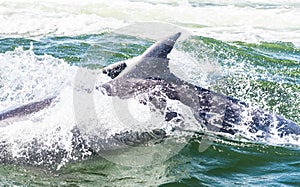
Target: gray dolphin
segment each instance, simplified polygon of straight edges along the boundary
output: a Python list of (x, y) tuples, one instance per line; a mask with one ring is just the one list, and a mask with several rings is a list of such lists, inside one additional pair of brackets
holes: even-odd
[(0, 121), (3, 120), (15, 117), (20, 117), (37, 112), (46, 108), (51, 105), (53, 101), (56, 97), (55, 96), (51, 96), (53, 97), (46, 98), (40, 101), (36, 101), (31, 103), (25, 104), (24, 105), (11, 108), (8, 109), (0, 112)]
[[(169, 60), (167, 56), (171, 51), (177, 39), (180, 37), (181, 33), (177, 33), (155, 43), (141, 55), (140, 59), (129, 64), (126, 61), (113, 64), (103, 69), (102, 72), (113, 79), (109, 82), (96, 87), (95, 89), (104, 88), (109, 96), (116, 96), (122, 99), (130, 98), (138, 94), (147, 92), (159, 85), (162, 92), (170, 99), (177, 100), (191, 108), (197, 121), (208, 130), (233, 134), (240, 132), (240, 126), (245, 126), (248, 132), (252, 133), (256, 133), (258, 138), (263, 137), (268, 137), (268, 135), (274, 133), (272, 130), (277, 128), (277, 132), (280, 137), (291, 134), (300, 135), (300, 126), (294, 122), (277, 115), (252, 106), (246, 103), (231, 97), (214, 92), (189, 83), (179, 78), (170, 71), (169, 64)], [(51, 105), (56, 97), (54, 96), (40, 101), (34, 102), (0, 112), (0, 121), (5, 119), (27, 115), (41, 110)], [(166, 101), (162, 100), (158, 101), (153, 95), (152, 101), (158, 109), (163, 109)], [(171, 111), (164, 117), (168, 121), (178, 114)]]
[[(102, 71), (113, 79), (109, 82), (101, 85), (106, 91), (108, 95), (125, 99), (136, 95), (142, 93), (148, 92), (152, 89), (158, 86), (161, 88), (161, 92), (165, 94), (170, 99), (177, 100), (191, 108), (197, 121), (209, 131), (228, 133), (232, 135), (238, 133), (242, 134), (249, 133), (253, 134), (252, 138), (255, 139), (267, 138), (271, 135), (277, 135), (281, 137), (288, 135), (300, 135), (300, 126), (294, 122), (286, 119), (281, 116), (271, 113), (255, 107), (231, 97), (214, 92), (189, 83), (179, 78), (169, 71), (169, 60), (167, 56), (171, 51), (176, 41), (179, 37), (181, 33), (177, 33), (156, 43), (145, 52), (138, 61), (130, 64), (123, 62), (107, 67)], [(165, 105), (165, 100), (158, 101), (154, 99), (152, 101), (157, 108), (162, 109)], [(169, 120), (173, 117), (179, 115), (171, 111), (166, 113), (165, 119)]]
[[(253, 140), (266, 139), (275, 135), (282, 137), (289, 135), (296, 136), (300, 134), (300, 126), (294, 122), (277, 115), (252, 106), (246, 103), (225, 95), (220, 94), (187, 82), (179, 78), (170, 71), (168, 55), (171, 51), (176, 41), (180, 37), (181, 33), (177, 33), (169, 37), (154, 44), (141, 55), (139, 59), (130, 63), (126, 62), (121, 62), (108, 66), (101, 71), (112, 79), (105, 84), (96, 86), (94, 90), (100, 90), (105, 92), (109, 96), (124, 99), (131, 98), (144, 93), (148, 93), (156, 89), (157, 91), (149, 95), (149, 100), (157, 110), (165, 111), (164, 116), (165, 121), (169, 121), (181, 115), (171, 110), (165, 110), (167, 105), (166, 103), (168, 99), (178, 101), (190, 108), (199, 124), (208, 131), (226, 133), (231, 135), (248, 133), (253, 134)], [(110, 149), (113, 144), (114, 148), (124, 145), (134, 145), (153, 140), (160, 140), (166, 137), (166, 132), (162, 129), (155, 129), (148, 132), (121, 132), (112, 136), (107, 139), (100, 138), (94, 142), (93, 147), (97, 147), (105, 149)], [(56, 97), (54, 96), (43, 100), (27, 104), (0, 112), (0, 121), (12, 118), (31, 114), (44, 109), (52, 105)], [(80, 157), (85, 154), (81, 151), (88, 149), (85, 138), (81, 136), (80, 129), (76, 128), (72, 131), (73, 134), (74, 154)], [(69, 153), (62, 150), (60, 154), (44, 152), (40, 155), (36, 155), (37, 146), (25, 161), (36, 160), (37, 158), (42, 159), (45, 163), (49, 156), (55, 154), (54, 157), (60, 160)], [(7, 144), (0, 144), (0, 161), (5, 162), (9, 162), (10, 154), (7, 150)], [(25, 159), (18, 159), (22, 163)], [(35, 146), (40, 143), (34, 143)], [(52, 163), (53, 159), (48, 162)]]

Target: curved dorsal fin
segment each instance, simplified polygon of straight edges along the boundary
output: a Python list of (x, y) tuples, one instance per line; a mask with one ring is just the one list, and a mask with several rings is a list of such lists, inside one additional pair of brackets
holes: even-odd
[(104, 73), (113, 78), (111, 79), (124, 77), (127, 78), (133, 77), (134, 78), (150, 78), (148, 77), (157, 78), (161, 78), (165, 75), (170, 73), (167, 55), (171, 52), (176, 41), (182, 33), (179, 32), (155, 43), (142, 54), (139, 59), (131, 63), (121, 62), (117, 63), (107, 67), (103, 69), (103, 73)]
[(131, 64), (121, 72), (119, 76), (116, 78), (159, 78), (163, 79), (170, 75), (169, 62), (169, 58), (168, 60), (167, 56), (171, 51), (176, 41), (179, 37), (182, 34), (179, 32), (164, 39), (159, 41), (154, 44), (141, 55), (139, 59)]
[(172, 50), (175, 43), (178, 38), (180, 37), (181, 33), (179, 32), (175, 34), (170, 36), (165, 39), (159, 41), (154, 44), (143, 53), (142, 57), (150, 57), (163, 58), (167, 58), (167, 56), (171, 51)]

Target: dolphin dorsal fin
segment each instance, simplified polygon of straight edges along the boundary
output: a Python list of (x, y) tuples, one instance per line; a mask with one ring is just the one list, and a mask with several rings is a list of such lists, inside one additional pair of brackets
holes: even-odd
[(169, 64), (169, 60), (167, 56), (173, 48), (176, 41), (182, 33), (179, 32), (177, 33), (157, 42), (145, 51), (142, 55), (138, 57), (136, 61), (128, 63), (122, 62), (115, 64), (104, 69), (103, 72), (109, 76), (113, 79), (128, 78), (164, 78), (170, 74)]
[(142, 56), (143, 57), (163, 58), (167, 58), (167, 56), (171, 51), (172, 50), (175, 43), (178, 38), (180, 37), (181, 33), (179, 32), (166, 38), (157, 42), (154, 44), (143, 53)]

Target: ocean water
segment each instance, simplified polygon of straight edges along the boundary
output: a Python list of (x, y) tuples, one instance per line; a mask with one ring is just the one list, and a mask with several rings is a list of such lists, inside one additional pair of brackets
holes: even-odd
[[(273, 137), (266, 141), (256, 141), (247, 136), (230, 136), (225, 134), (205, 132), (197, 122), (192, 120), (192, 115), (181, 103), (169, 101), (170, 107), (185, 114), (185, 128), (188, 132), (179, 135), (169, 131), (170, 137), (162, 142), (154, 142), (103, 153), (83, 149), (84, 154), (74, 155), (74, 145), (71, 132), (75, 126), (79, 126), (87, 135), (105, 138), (112, 134), (128, 131), (142, 131), (163, 127), (168, 131), (168, 124), (163, 123), (159, 115), (133, 100), (129, 100), (124, 111), (120, 101), (111, 101), (110, 97), (94, 90), (96, 86), (109, 80), (100, 70), (110, 64), (133, 58), (141, 54), (158, 39), (181, 31), (182, 36), (169, 56), (171, 71), (181, 78), (192, 83), (241, 100), (284, 117), (300, 124), (300, 4), (297, 0), (230, 1), (210, 0), (206, 1), (188, 0), (126, 0), (52, 1), (48, 0), (27, 2), (19, 0), (7, 1), (0, 0), (0, 111), (50, 97), (58, 96), (53, 105), (46, 109), (25, 117), (0, 122), (0, 186), (300, 186), (300, 137)], [(95, 111), (95, 118), (84, 118)], [(8, 158), (12, 155), (16, 162)], [(62, 155), (59, 160), (56, 155)]]

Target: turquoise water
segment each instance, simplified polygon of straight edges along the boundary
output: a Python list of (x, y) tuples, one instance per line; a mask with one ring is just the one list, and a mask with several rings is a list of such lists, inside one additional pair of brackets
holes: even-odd
[[(58, 170), (28, 165), (2, 164), (0, 170), (0, 185), (5, 186), (137, 186), (229, 186), (251, 185), (264, 186), (299, 185), (300, 167), (299, 157), (300, 153), (299, 145), (285, 143), (283, 146), (275, 141), (270, 144), (258, 142), (248, 142), (237, 137), (232, 139), (225, 136), (211, 135), (210, 145), (205, 151), (199, 151), (202, 139), (208, 135), (199, 133), (194, 135), (176, 155), (161, 163), (148, 166), (138, 167), (123, 166), (109, 161), (98, 155), (93, 155), (84, 160), (74, 161), (64, 165)], [(291, 43), (277, 42), (246, 43), (237, 41), (225, 42), (211, 38), (198, 36), (194, 36), (176, 45), (177, 50), (189, 55), (200, 64), (205, 63), (218, 63), (223, 69), (222, 73), (207, 87), (214, 90), (249, 102), (282, 115), (300, 124), (299, 108), (300, 102), (299, 98), (300, 94), (300, 50)], [(22, 46), (25, 52), (32, 50), (36, 58), (46, 54), (58, 59), (62, 59), (70, 65), (83, 66), (92, 69), (98, 69), (112, 63), (131, 58), (140, 54), (155, 41), (106, 32), (101, 34), (85, 35), (70, 37), (49, 37), (38, 39), (14, 38), (4, 38), (0, 40), (2, 54), (6, 54), (10, 51), (14, 51), (16, 47)]]

